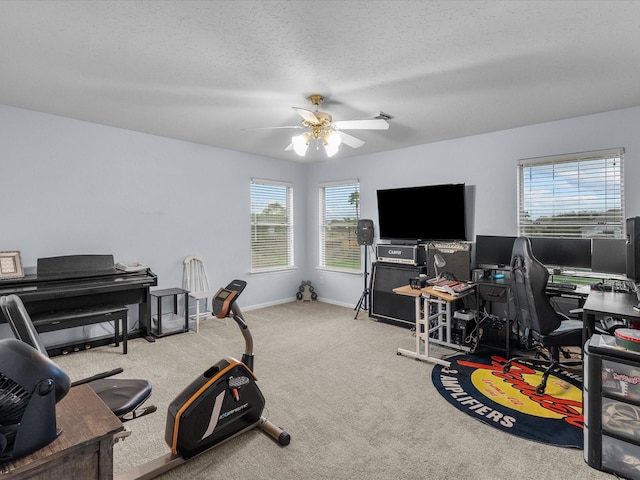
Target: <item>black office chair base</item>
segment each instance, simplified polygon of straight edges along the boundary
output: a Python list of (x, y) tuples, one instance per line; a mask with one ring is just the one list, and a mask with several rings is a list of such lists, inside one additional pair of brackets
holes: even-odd
[[(535, 357), (518, 357), (509, 359), (508, 362), (503, 365), (502, 372), (506, 373), (510, 371), (513, 362), (528, 364), (534, 366), (546, 366), (546, 368), (543, 372), (540, 384), (536, 386), (536, 393), (540, 395), (545, 393), (548, 378), (551, 373), (558, 370), (562, 367), (569, 367), (582, 365), (582, 360), (565, 361), (559, 362), (557, 357), (551, 360), (542, 352), (537, 352)], [(553, 353), (552, 356), (556, 356)]]

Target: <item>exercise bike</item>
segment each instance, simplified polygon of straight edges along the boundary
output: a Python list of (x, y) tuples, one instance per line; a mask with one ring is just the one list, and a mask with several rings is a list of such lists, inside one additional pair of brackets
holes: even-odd
[(259, 428), (275, 439), (281, 446), (290, 444), (290, 435), (265, 418), (262, 414), (265, 404), (264, 398), (256, 383), (256, 379), (253, 373), (254, 361), (252, 336), (236, 301), (247, 284), (241, 280), (234, 280), (216, 293), (212, 300), (212, 310), (217, 318), (232, 317), (239, 327), (245, 340), (245, 351), (240, 362), (232, 358), (223, 359), (208, 369), (181, 392), (168, 407), (165, 432), (165, 440), (172, 452), (117, 476), (117, 480), (140, 479), (151, 479), (232, 438), (254, 428)]

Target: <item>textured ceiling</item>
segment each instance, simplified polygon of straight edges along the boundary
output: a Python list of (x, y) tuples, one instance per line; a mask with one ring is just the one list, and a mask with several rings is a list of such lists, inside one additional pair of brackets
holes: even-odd
[(308, 162), (326, 159), (323, 152), (310, 149), (305, 160), (284, 149), (299, 130), (255, 128), (296, 125), (301, 121), (291, 106), (313, 109), (306, 96), (318, 92), (328, 97), (322, 108), (338, 120), (369, 118), (381, 111), (393, 116), (387, 131), (348, 131), (367, 143), (357, 150), (343, 145), (336, 158), (347, 157), (640, 105), (640, 1), (404, 1), (400, 0), (200, 1), (62, 1), (0, 1), (0, 104), (8, 105), (213, 146), (277, 158)]

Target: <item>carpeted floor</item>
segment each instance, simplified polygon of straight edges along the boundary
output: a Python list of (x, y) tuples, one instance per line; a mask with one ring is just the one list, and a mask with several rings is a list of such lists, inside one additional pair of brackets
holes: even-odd
[[(256, 359), (255, 372), (266, 399), (266, 416), (292, 434), (291, 444), (283, 448), (257, 429), (232, 440), (163, 475), (162, 479), (223, 479), (230, 480), (274, 479), (284, 480), (323, 479), (331, 480), (454, 479), (494, 480), (499, 479), (612, 479), (611, 475), (594, 470), (584, 463), (581, 450), (559, 448), (517, 438), (476, 421), (454, 408), (438, 394), (431, 381), (432, 365), (395, 354), (398, 347), (413, 349), (416, 341), (408, 329), (373, 321), (363, 312), (355, 321), (353, 309), (317, 302), (294, 302), (244, 313), (254, 335)], [(234, 322), (214, 319), (201, 322), (201, 331), (165, 337), (151, 344), (140, 338), (130, 342), (127, 356), (115, 347), (103, 347), (53, 359), (75, 379), (118, 366), (126, 368), (122, 376), (150, 378), (154, 391), (150, 401), (159, 407), (156, 413), (127, 423), (133, 435), (113, 447), (116, 474), (168, 452), (164, 439), (165, 415), (168, 404), (186, 384), (222, 357), (241, 357), (244, 342)], [(434, 347), (435, 356), (459, 353)]]

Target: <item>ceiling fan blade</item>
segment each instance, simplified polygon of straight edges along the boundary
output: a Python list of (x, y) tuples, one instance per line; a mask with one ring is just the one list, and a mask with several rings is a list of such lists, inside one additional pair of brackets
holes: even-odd
[(337, 131), (341, 138), (342, 142), (343, 143), (353, 148), (358, 148), (364, 145), (366, 143), (365, 142), (353, 136), (341, 131)]
[(301, 125), (295, 125), (291, 126), (278, 126), (264, 127), (244, 128), (241, 130), (257, 130), (278, 129), (297, 129), (306, 128)]
[(364, 129), (381, 130), (385, 130), (389, 128), (389, 125), (387, 121), (383, 119), (366, 119), (362, 120), (357, 120), (337, 121), (333, 124), (339, 129)]
[(321, 122), (319, 120), (313, 112), (309, 110), (297, 107), (292, 107), (303, 119), (309, 122), (313, 123), (317, 123)]

